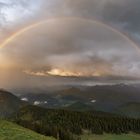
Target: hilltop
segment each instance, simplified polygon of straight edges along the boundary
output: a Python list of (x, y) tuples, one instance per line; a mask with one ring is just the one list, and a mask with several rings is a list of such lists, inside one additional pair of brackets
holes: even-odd
[(21, 101), (18, 97), (9, 92), (5, 90), (2, 90), (1, 88), (0, 93), (0, 117), (3, 118), (8, 117), (12, 114), (16, 112), (19, 108), (23, 106), (25, 103)]

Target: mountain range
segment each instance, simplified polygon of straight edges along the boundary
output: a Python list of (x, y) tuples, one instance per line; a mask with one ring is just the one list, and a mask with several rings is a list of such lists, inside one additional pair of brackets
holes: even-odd
[(92, 110), (101, 111), (105, 112), (116, 113), (124, 115), (128, 115), (130, 109), (131, 113), (131, 117), (138, 117), (140, 116), (139, 112), (140, 106), (140, 86), (138, 85), (132, 85), (118, 84), (116, 85), (107, 85), (87, 86), (74, 86), (64, 87), (58, 88), (58, 90), (51, 91), (46, 89), (46, 91), (40, 92), (41, 91), (35, 93), (31, 91), (18, 95), (19, 98), (24, 101), (28, 101), (31, 105), (36, 105), (47, 108), (59, 108), (71, 110), (85, 111)]
[(80, 111), (99, 111), (112, 113), (116, 113), (120, 115), (123, 115), (131, 117), (135, 117), (139, 118), (140, 116), (140, 89), (139, 85), (129, 85), (119, 84), (117, 85), (110, 85), (94, 86), (88, 87), (90, 86), (71, 87), (63, 88), (52, 92), (48, 91), (39, 92), (35, 93), (30, 91), (29, 93), (20, 94), (16, 94), (16, 95), (1, 89), (0, 92), (0, 115), (1, 117), (6, 116), (10, 116), (8, 115), (12, 114), (27, 104), (35, 105), (46, 108), (61, 109)]

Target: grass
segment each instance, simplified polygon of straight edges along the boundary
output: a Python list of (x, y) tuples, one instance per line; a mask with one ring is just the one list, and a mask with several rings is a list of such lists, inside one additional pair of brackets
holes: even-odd
[(55, 140), (54, 138), (48, 137), (43, 136), (32, 131), (24, 128), (22, 127), (7, 121), (1, 120), (0, 121), (0, 140)]
[(140, 140), (140, 135), (136, 134), (128, 134), (124, 135), (126, 134), (118, 135), (104, 134), (106, 135), (100, 135), (102, 136), (98, 135), (84, 135), (82, 136), (82, 140)]
[[(20, 126), (7, 121), (1, 120), (0, 121), (0, 140), (55, 140), (54, 138), (48, 137), (43, 136), (32, 131), (24, 128)], [(114, 135), (110, 134), (98, 135), (90, 135), (86, 134), (81, 136), (82, 139), (80, 140), (140, 140), (140, 135), (131, 133), (131, 134)]]

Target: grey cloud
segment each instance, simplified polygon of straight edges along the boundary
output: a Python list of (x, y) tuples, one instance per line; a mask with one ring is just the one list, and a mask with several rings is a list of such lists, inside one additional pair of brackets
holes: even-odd
[[(139, 16), (140, 12), (139, 8), (140, 2), (139, 0), (100, 0), (73, 0), (75, 1), (69, 0), (35, 0), (37, 1), (29, 0), (24, 0), (16, 1), (18, 0), (14, 0), (6, 2), (2, 1), (1, 3), (2, 7), (10, 7), (15, 6), (14, 8), (18, 7), (16, 6), (20, 6), (22, 7), (22, 11), (16, 11), (18, 12), (16, 13), (21, 12), (23, 16), (26, 11), (28, 14), (24, 16), (26, 17), (25, 22), (27, 22), (27, 17), (29, 16), (28, 20), (40, 20), (46, 18), (61, 17), (65, 16), (69, 17), (80, 17), (85, 18), (102, 20), (102, 21), (112, 25), (113, 26), (121, 29), (127, 32), (134, 37), (133, 34), (134, 31), (139, 33), (139, 22), (140, 24)], [(37, 12), (35, 12), (35, 8), (39, 8)], [(2, 17), (6, 20), (5, 16), (0, 16)], [(27, 15), (31, 13), (31, 16)], [(24, 22), (24, 19), (21, 21)]]
[(70, 16), (86, 18), (92, 19), (96, 20), (97, 19), (102, 21), (113, 26), (130, 34), (131, 37), (135, 39), (134, 32), (137, 32), (139, 35), (139, 27), (140, 21), (139, 17), (140, 13), (140, 1), (138, 0), (73, 0), (75, 1), (67, 0), (46, 0), (48, 1), (43, 1), (45, 2), (44, 7), (45, 7), (43, 12), (41, 14), (50, 16)]
[[(14, 41), (10, 43), (3, 50), (3, 55), (9, 59), (9, 61), (13, 61), (20, 65), (24, 68), (39, 69), (47, 69), (43, 67), (47, 67), (50, 69), (57, 68), (64, 69), (68, 69), (72, 71), (83, 71), (85, 74), (88, 70), (90, 72), (99, 71), (105, 73), (117, 74), (117, 72), (124, 74), (129, 74), (129, 68), (134, 62), (136, 65), (139, 60), (140, 56), (128, 40), (126, 40), (119, 35), (115, 32), (98, 24), (94, 24), (88, 21), (74, 18), (69, 19), (57, 19), (40, 26), (30, 31), (19, 37)], [(133, 70), (132, 76), (135, 71)]]
[(27, 22), (35, 17), (40, 8), (41, 4), (41, 1), (39, 0), (19, 0), (21, 1), (13, 0), (0, 0), (0, 22), (1, 20), (0, 25), (1, 23), (0, 28), (8, 29), (10, 27), (14, 27), (15, 29), (15, 25), (18, 26), (18, 24), (24, 24), (22, 23), (26, 24), (26, 22)]

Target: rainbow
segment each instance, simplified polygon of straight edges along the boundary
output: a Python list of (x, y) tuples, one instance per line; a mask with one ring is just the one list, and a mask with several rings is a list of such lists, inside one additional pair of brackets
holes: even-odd
[[(130, 42), (135, 49), (140, 52), (140, 49), (138, 45), (131, 39), (129, 37), (118, 30), (102, 22), (101, 21), (88, 19), (81, 18), (77, 17), (79, 18), (74, 17), (76, 18), (64, 17), (60, 19), (76, 19), (81, 20), (81, 22), (84, 21), (92, 22), (91, 23), (100, 25), (106, 28), (111, 30), (112, 31), (116, 33), (126, 40)], [(15, 40), (16, 38), (17, 37), (32, 29), (37, 27), (43, 24), (45, 24), (49, 22), (57, 19), (57, 18), (53, 18), (55, 19), (49, 19), (38, 22), (23, 28), (23, 29), (20, 30), (13, 34), (7, 38), (0, 44), (0, 48), (4, 48), (5, 47), (11, 42)], [(59, 19), (61, 18), (58, 18)]]

